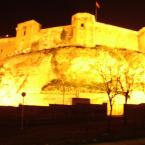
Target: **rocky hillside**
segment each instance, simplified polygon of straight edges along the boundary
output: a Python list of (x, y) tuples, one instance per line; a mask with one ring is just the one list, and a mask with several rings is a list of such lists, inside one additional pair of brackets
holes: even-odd
[(6, 59), (0, 69), (1, 82), (0, 83), (0, 92), (1, 98), (8, 96), (13, 96), (17, 94), (21, 94), (23, 91), (31, 93), (36, 93), (40, 94), (48, 91), (59, 91), (59, 89), (63, 89), (62, 84), (69, 86), (68, 92), (73, 90), (79, 87), (82, 92), (90, 89), (103, 91), (103, 81), (101, 75), (102, 73), (106, 75), (109, 82), (110, 76), (110, 69), (111, 71), (111, 76), (116, 75), (121, 73), (125, 70), (130, 71), (130, 75), (135, 75), (138, 82), (145, 80), (145, 71), (144, 73), (145, 67), (145, 54), (138, 52), (134, 51), (130, 51), (123, 49), (114, 49), (101, 46), (96, 46), (95, 48), (73, 47), (67, 47), (55, 48), (47, 50), (38, 51), (17, 55), (13, 57)]

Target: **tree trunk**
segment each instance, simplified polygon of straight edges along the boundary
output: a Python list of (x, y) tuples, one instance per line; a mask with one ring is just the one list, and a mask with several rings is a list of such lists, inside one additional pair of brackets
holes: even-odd
[(128, 91), (126, 92), (125, 93), (125, 103), (126, 105), (129, 97), (129, 91)]
[(112, 99), (110, 97), (109, 100), (110, 110), (109, 114), (110, 118), (112, 115), (112, 108), (113, 110)]
[(125, 99), (124, 112), (124, 123), (126, 126), (127, 122), (127, 117), (126, 110), (126, 106), (129, 96), (128, 97), (128, 92), (126, 92)]
[(111, 103), (110, 106), (110, 118), (112, 115), (113, 105)]
[(125, 104), (127, 104), (128, 99), (128, 95), (125, 95)]
[(110, 109), (108, 120), (108, 133), (112, 132), (111, 131), (112, 126), (111, 123), (111, 118), (112, 120), (111, 116), (112, 118), (112, 112), (113, 108), (112, 101), (113, 100), (109, 99), (109, 103)]
[(62, 96), (63, 97), (62, 100), (63, 98), (62, 102), (64, 106), (65, 94), (65, 86), (63, 85)]

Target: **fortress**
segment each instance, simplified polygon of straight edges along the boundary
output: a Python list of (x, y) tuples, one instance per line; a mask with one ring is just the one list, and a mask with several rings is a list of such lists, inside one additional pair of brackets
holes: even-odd
[[(144, 62), (145, 58), (144, 54), (145, 52), (145, 28), (140, 29), (139, 31), (135, 31), (107, 24), (96, 22), (95, 16), (88, 13), (76, 13), (72, 18), (71, 25), (42, 29), (40, 24), (34, 20), (32, 20), (18, 24), (16, 30), (16, 37), (0, 38), (0, 105), (7, 105), (18, 106), (22, 101), (21, 93), (26, 91), (25, 104), (28, 105), (39, 105), (46, 106), (49, 104), (71, 104), (71, 99), (74, 97), (90, 98), (92, 103), (100, 104), (101, 103), (107, 103), (108, 99), (105, 92), (97, 92), (96, 84), (100, 90), (101, 83), (98, 78), (98, 68), (102, 65), (105, 70), (108, 63), (110, 63), (115, 71), (117, 69), (114, 64), (120, 56), (124, 58), (125, 62), (134, 64), (136, 62), (135, 67), (133, 67), (135, 72), (136, 66), (140, 70), (145, 68)], [(131, 103), (139, 103), (145, 101), (145, 99), (140, 98), (138, 93), (137, 96)], [(118, 104), (119, 103), (123, 104), (124, 98), (121, 96), (121, 102), (119, 98)], [(70, 86), (64, 86), (61, 82), (65, 83)], [(124, 55), (120, 50), (120, 49), (124, 50)], [(122, 113), (122, 107), (121, 111), (116, 114)], [(140, 79), (144, 80), (144, 76)], [(116, 53), (112, 51), (117, 50)], [(90, 90), (87, 88), (94, 88)]]
[(100, 45), (106, 46), (114, 48), (123, 48), (131, 50), (139, 51), (144, 52), (145, 50), (145, 27), (138, 31), (135, 31), (111, 25), (98, 22), (95, 21), (95, 16), (88, 13), (78, 13), (72, 16), (72, 18), (71, 25), (57, 27), (42, 29), (40, 24), (34, 20), (32, 20), (21, 23), (18, 24), (16, 30), (16, 37), (6, 38), (1, 38), (0, 41), (0, 56), (1, 64), (4, 59), (18, 54), (25, 53), (42, 50), (44, 49), (48, 49), (66, 46), (73, 46), (94, 47)]

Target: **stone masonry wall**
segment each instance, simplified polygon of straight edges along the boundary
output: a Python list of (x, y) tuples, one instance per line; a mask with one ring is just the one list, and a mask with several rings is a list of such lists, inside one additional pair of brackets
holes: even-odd
[(10, 38), (6, 38), (0, 39), (0, 60), (3, 60), (9, 56), (11, 56), (23, 53), (27, 53), (40, 50), (60, 47), (67, 46), (77, 46), (90, 47), (94, 47), (97, 45), (101, 45), (114, 48), (123, 48), (131, 50), (142, 51), (144, 51), (145, 47), (145, 34), (143, 30), (139, 31), (139, 32), (119, 27), (101, 23), (95, 21), (95, 17), (92, 15), (88, 13), (78, 13), (72, 16), (72, 21), (71, 25), (44, 29), (41, 29), (41, 27), (39, 23), (33, 20), (28, 21), (17, 25), (17, 29), (16, 37)]
[(139, 50), (143, 52), (145, 52), (145, 27), (144, 27), (139, 31), (138, 36), (138, 38)]
[(16, 47), (16, 38), (14, 37), (10, 38), (4, 38), (0, 39), (0, 66), (1, 64), (3, 59), (7, 57), (9, 57), (14, 54)]

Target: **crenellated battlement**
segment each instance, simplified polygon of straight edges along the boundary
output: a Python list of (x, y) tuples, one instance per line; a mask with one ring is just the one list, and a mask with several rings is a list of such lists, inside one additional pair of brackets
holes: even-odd
[(23, 23), (19, 23), (17, 26), (16, 31), (16, 37), (10, 38), (4, 38), (0, 39), (0, 56), (1, 60), (13, 55), (46, 49), (49, 49), (57, 47), (68, 46), (77, 46), (90, 47), (94, 47), (97, 45), (101, 45), (114, 48), (123, 48), (131, 50), (142, 51), (144, 52), (145, 48), (145, 28), (141, 29), (139, 32), (119, 27), (111, 25), (98, 22), (95, 21), (95, 16), (88, 13), (78, 13), (74, 15), (73, 14), (71, 25), (57, 27), (42, 29), (40, 24), (34, 20), (31, 20)]

